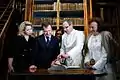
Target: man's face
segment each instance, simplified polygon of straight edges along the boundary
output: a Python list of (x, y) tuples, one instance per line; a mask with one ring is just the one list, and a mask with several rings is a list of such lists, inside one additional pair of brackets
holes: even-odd
[(43, 27), (44, 31), (44, 35), (47, 36), (51, 36), (52, 34), (52, 30), (51, 25), (46, 26), (48, 27)]
[(68, 23), (68, 22), (64, 22), (63, 25), (64, 33), (65, 31), (68, 35), (72, 30), (73, 29), (71, 24), (70, 26)]

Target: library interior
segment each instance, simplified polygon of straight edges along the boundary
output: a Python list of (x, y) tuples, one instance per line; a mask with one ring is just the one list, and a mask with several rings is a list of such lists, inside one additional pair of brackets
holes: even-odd
[[(63, 23), (65, 20), (69, 20), (72, 22), (73, 26), (73, 28), (79, 31), (83, 31), (85, 35), (85, 39), (89, 34), (89, 21), (92, 19), (97, 19), (101, 22), (102, 30), (107, 31), (109, 31), (111, 33), (114, 40), (117, 45), (117, 47), (115, 47), (115, 50), (113, 55), (115, 56), (114, 62), (115, 72), (115, 79), (113, 80), (120, 80), (120, 4), (119, 6), (120, 2), (119, 0), (1, 0), (0, 3), (0, 80), (16, 80), (15, 78), (11, 79), (9, 79), (8, 66), (8, 57), (9, 53), (8, 46), (10, 47), (9, 45), (11, 40), (15, 37), (18, 32), (18, 28), (21, 22), (26, 21), (28, 21), (32, 23), (33, 31), (35, 37), (37, 37), (43, 34), (43, 32), (42, 23), (47, 22), (49, 22), (52, 26), (52, 35), (56, 36), (56, 31), (59, 30), (63, 30)], [(32, 76), (33, 75), (41, 76), (41, 79), (43, 79), (47, 80), (51, 78), (51, 79), (56, 80), (56, 79), (59, 80), (58, 78), (63, 79), (68, 79), (72, 80), (74, 79), (79, 80), (77, 79), (88, 80), (95, 80), (94, 76), (97, 76), (93, 74), (91, 78), (91, 72), (82, 69), (77, 71), (75, 69), (75, 71), (71, 69), (73, 71), (69, 71), (65, 72), (65, 71), (60, 72), (58, 71), (57, 73), (53, 71), (49, 72), (43, 71), (45, 70), (40, 71), (41, 73), (32, 74)], [(29, 79), (34, 77), (28, 77), (30, 74), (14, 74), (14, 72), (12, 76), (28, 75), (25, 78), (25, 80), (35, 80), (33, 79)], [(59, 32), (62, 34), (63, 32), (64, 31)], [(80, 74), (84, 74), (84, 76), (82, 75)], [(103, 75), (105, 74), (100, 74)], [(66, 77), (64, 76), (67, 75)]]

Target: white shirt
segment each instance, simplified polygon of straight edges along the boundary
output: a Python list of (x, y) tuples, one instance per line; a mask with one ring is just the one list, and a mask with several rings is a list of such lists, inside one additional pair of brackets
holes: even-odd
[(74, 29), (73, 29), (71, 33), (69, 34), (64, 33), (62, 37), (62, 42), (61, 46), (60, 53), (61, 54), (67, 53), (70, 57), (72, 59), (72, 63), (69, 64), (69, 60), (67, 60), (68, 65), (67, 63), (67, 65), (70, 66), (79, 66), (81, 63), (82, 56), (81, 55), (81, 51), (83, 47), (84, 41), (84, 35), (83, 31), (78, 31)]
[[(51, 36), (47, 36), (49, 37), (49, 41), (51, 41)], [(47, 40), (46, 36), (44, 36), (45, 38), (46, 43), (47, 41)]]

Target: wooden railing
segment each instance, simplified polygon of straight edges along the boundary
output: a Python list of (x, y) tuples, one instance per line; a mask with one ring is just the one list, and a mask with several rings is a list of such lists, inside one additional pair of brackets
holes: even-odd
[(6, 23), (5, 21), (5, 25), (4, 25), (2, 30), (0, 34), (0, 62), (3, 54), (4, 43), (5, 44), (6, 33), (8, 29), (8, 27), (10, 23), (13, 11), (14, 11), (14, 8), (15, 0), (11, 0), (7, 6), (5, 10), (1, 16), (0, 19), (1, 20), (5, 13), (10, 7), (11, 9), (11, 11), (8, 17)]

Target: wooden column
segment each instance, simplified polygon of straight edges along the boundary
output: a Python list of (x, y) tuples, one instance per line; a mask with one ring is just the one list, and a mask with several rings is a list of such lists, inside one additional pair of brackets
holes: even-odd
[(87, 13), (88, 15), (87, 6), (87, 0), (83, 0), (83, 4), (84, 14), (84, 30), (85, 36), (88, 36), (88, 17)]
[(60, 0), (57, 0), (57, 10), (56, 8), (57, 12), (57, 17), (56, 21), (57, 29), (59, 29), (60, 19)]
[(104, 8), (100, 8), (100, 15), (102, 20), (104, 21), (104, 13), (103, 12)]
[(35, 0), (26, 0), (25, 9), (25, 19), (24, 20), (28, 21), (32, 21), (32, 14), (33, 16), (32, 12), (33, 6), (33, 1)]
[(89, 2), (90, 6), (90, 19), (92, 19), (92, 0), (90, 0), (90, 4)]

